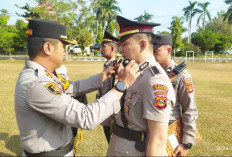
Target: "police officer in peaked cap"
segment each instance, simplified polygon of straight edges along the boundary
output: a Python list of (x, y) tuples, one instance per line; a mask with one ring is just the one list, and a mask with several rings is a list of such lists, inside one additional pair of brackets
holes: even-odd
[[(118, 112), (120, 108), (119, 100), (123, 94), (115, 88), (113, 88), (99, 99), (87, 106), (71, 97), (81, 95), (101, 88), (102, 82), (114, 72), (112, 68), (102, 72), (87, 79), (73, 82), (69, 81), (65, 83), (60, 80), (58, 75), (55, 70), (56, 69), (61, 66), (66, 54), (65, 49), (66, 44), (75, 44), (76, 42), (67, 38), (66, 27), (58, 23), (47, 20), (39, 19), (29, 21), (27, 32), (28, 37), (27, 42), (29, 60), (25, 61), (25, 66), (19, 75), (16, 86), (15, 93), (15, 109), (17, 122), (20, 133), (20, 138), (23, 149), (23, 155), (30, 156), (74, 156), (73, 145), (73, 135), (71, 127), (89, 129), (93, 129), (111, 115)], [(120, 81), (124, 83), (127, 88), (131, 86), (138, 75), (138, 65), (132, 60), (124, 70), (121, 64), (118, 68), (118, 74)]]
[(168, 124), (169, 120), (171, 107), (175, 102), (175, 94), (171, 83), (165, 72), (160, 65), (155, 59), (153, 55), (153, 27), (160, 25), (161, 24), (132, 21), (117, 15), (117, 19), (120, 30), (120, 44), (121, 42), (120, 52), (124, 59), (135, 60), (135, 62), (139, 64), (140, 75), (131, 87), (124, 91), (124, 95), (121, 99), (121, 110), (117, 115), (116, 121), (114, 122), (112, 130), (112, 136), (110, 140), (109, 148), (107, 154), (109, 156), (162, 156), (166, 155), (166, 148)]
[[(107, 60), (104, 64), (103, 66), (103, 70), (105, 70), (109, 68), (109, 67), (113, 67), (116, 66), (117, 59), (117, 55), (119, 48), (119, 39), (111, 35), (106, 31), (105, 31), (101, 45), (102, 45), (101, 50), (102, 57), (103, 57)], [(106, 93), (112, 88), (114, 87), (115, 79), (115, 77), (110, 77), (103, 82), (102, 87), (98, 92), (97, 94), (97, 98), (99, 98)], [(101, 124), (103, 125), (104, 133), (108, 143), (109, 143), (111, 132), (111, 119), (114, 117), (111, 117), (107, 119)]]
[(172, 36), (165, 34), (156, 34), (154, 44), (154, 55), (157, 60), (168, 75), (171, 81), (175, 91), (176, 97), (176, 102), (172, 109), (169, 124), (173, 123), (176, 120), (182, 117), (183, 131), (183, 138), (181, 142), (174, 152), (174, 156), (186, 156), (189, 150), (192, 146), (194, 144), (196, 128), (196, 120), (198, 116), (198, 112), (197, 110), (195, 94), (192, 77), (190, 73), (185, 69), (186, 67), (185, 62), (178, 65), (175, 62), (171, 57), (172, 47)]

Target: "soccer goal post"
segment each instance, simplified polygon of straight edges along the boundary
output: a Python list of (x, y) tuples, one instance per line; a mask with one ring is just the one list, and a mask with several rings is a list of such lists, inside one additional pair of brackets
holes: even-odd
[(186, 51), (186, 60), (185, 58), (186, 62), (188, 58), (188, 54), (192, 54), (191, 53), (193, 54), (192, 57), (192, 61), (194, 62), (194, 51)]
[(205, 54), (205, 63), (207, 60), (207, 54), (210, 54), (211, 52), (211, 58), (213, 63), (213, 51), (206, 51)]

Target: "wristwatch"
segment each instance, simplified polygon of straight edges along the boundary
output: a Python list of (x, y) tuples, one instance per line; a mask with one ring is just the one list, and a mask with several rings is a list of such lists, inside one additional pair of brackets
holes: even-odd
[(121, 81), (118, 81), (115, 86), (115, 87), (118, 91), (123, 92), (127, 89), (127, 87), (125, 83)]
[(187, 149), (191, 149), (192, 145), (191, 143), (186, 143), (188, 144), (183, 144), (183, 146)]

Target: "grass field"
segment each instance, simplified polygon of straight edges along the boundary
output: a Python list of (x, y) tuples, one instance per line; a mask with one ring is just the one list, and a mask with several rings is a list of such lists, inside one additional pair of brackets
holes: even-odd
[[(203, 138), (203, 139), (200, 143), (193, 147), (188, 155), (191, 156), (228, 156), (232, 155), (232, 132), (231, 134), (232, 126), (232, 63), (201, 63), (197, 62), (193, 63), (187, 62), (188, 69), (192, 74), (195, 86), (196, 96), (199, 115), (197, 122), (197, 127)], [(14, 110), (14, 91), (17, 77), (24, 65), (24, 61), (12, 61), (0, 60), (0, 156), (21, 156), (21, 150), (19, 138), (19, 133), (16, 122)], [(78, 149), (77, 156), (105, 156), (107, 149), (107, 144), (103, 134), (102, 126), (99, 126), (92, 131), (84, 131), (84, 138), (82, 142), (78, 141)], [(84, 62), (71, 61), (63, 63), (68, 67), (69, 75), (71, 80), (82, 79), (97, 73), (101, 71), (103, 63), (101, 62)], [(89, 102), (94, 101), (96, 92), (88, 94), (88, 98)]]

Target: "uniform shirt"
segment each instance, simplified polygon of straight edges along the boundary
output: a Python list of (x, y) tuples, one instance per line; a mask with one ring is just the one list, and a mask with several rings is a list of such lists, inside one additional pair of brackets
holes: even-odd
[[(196, 129), (196, 122), (195, 122), (198, 116), (198, 113), (196, 103), (194, 88), (191, 74), (186, 70), (184, 70), (180, 73), (177, 76), (173, 71), (174, 67), (175, 69), (176, 63), (172, 59), (171, 62), (165, 70), (170, 78), (174, 88), (176, 97), (176, 101), (175, 105), (172, 109), (171, 111), (170, 122), (171, 123), (180, 118), (182, 113), (183, 129), (183, 139), (182, 143), (186, 144), (190, 143), (194, 144), (195, 133)], [(182, 108), (182, 112), (181, 114), (181, 110)]]
[(47, 71), (44, 67), (37, 63), (32, 61), (26, 61), (25, 65), (18, 78), (15, 93), (15, 106), (16, 118), (19, 129), (22, 148), (31, 153), (37, 153), (45, 151), (50, 151), (66, 145), (73, 137), (71, 127), (88, 129), (92, 129), (102, 122), (105, 119), (114, 113), (117, 113), (120, 109), (120, 105), (117, 94), (111, 91), (109, 92), (100, 99), (87, 106), (72, 98), (70, 95), (74, 95), (84, 94), (100, 88), (101, 86), (101, 82), (100, 75), (96, 75), (84, 80), (73, 82), (70, 83), (66, 91), (71, 94), (69, 95), (65, 94), (63, 85), (58, 78), (51, 73)]
[[(171, 83), (167, 75), (160, 65), (158, 64), (153, 56), (152, 56), (139, 65), (143, 65), (146, 62), (150, 63), (148, 67), (141, 71), (141, 74), (130, 88), (128, 88), (126, 93), (124, 107), (125, 116), (128, 121), (128, 128), (134, 130), (139, 131), (148, 132), (147, 119), (160, 122), (168, 122), (169, 120), (171, 107), (175, 104), (175, 96), (173, 88)], [(145, 152), (140, 152), (135, 149), (135, 141), (130, 141), (117, 136), (113, 134), (111, 138), (107, 155), (110, 156), (124, 156), (128, 155), (131, 156), (145, 156)], [(121, 111), (117, 116), (116, 124), (124, 127), (121, 118)], [(155, 68), (155, 70), (152, 70), (152, 67)]]

